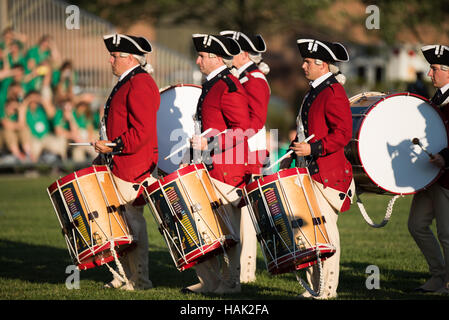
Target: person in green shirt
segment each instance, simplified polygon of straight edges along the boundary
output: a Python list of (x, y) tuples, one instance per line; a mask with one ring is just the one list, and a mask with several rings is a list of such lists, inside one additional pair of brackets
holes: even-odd
[[(58, 108), (53, 119), (53, 123), (56, 135), (63, 138), (68, 142), (87, 142), (95, 140), (95, 136), (92, 116), (91, 113), (90, 106), (87, 102), (83, 101), (78, 102), (74, 108), (73, 103), (71, 99), (65, 99), (62, 104), (62, 108)], [(87, 148), (84, 146), (74, 146), (70, 149), (73, 162), (84, 162), (88, 160), (93, 160), (97, 155), (93, 148)]]
[(10, 66), (16, 65), (18, 64), (23, 66), (25, 70), (25, 72), (27, 72), (26, 67), (27, 67), (26, 58), (21, 49), (18, 41), (13, 41), (7, 50), (6, 48), (5, 51), (7, 54), (8, 61)]
[(27, 106), (26, 119), (27, 124), (31, 132), (31, 156), (32, 160), (37, 161), (44, 150), (46, 150), (56, 155), (60, 156), (62, 160), (67, 160), (67, 143), (65, 138), (55, 135), (52, 131), (52, 120), (55, 115), (55, 108), (51, 101), (42, 98), (40, 93), (36, 91), (31, 91), (26, 96), (23, 103)]
[(31, 138), (29, 129), (26, 123), (26, 106), (15, 99), (7, 99), (5, 106), (5, 111), (4, 115), (1, 119), (1, 123), (3, 128), (3, 134), (7, 150), (19, 160), (24, 161), (31, 160)]
[(55, 100), (58, 103), (66, 99), (74, 99), (74, 93), (73, 89), (77, 82), (77, 76), (73, 68), (72, 62), (68, 60), (63, 62), (60, 68), (53, 71), (52, 76), (51, 85), (54, 92)]
[(60, 64), (60, 55), (58, 49), (49, 35), (45, 35), (40, 38), (38, 43), (30, 48), (26, 53), (27, 75), (31, 77), (30, 84), (33, 88), (33, 90), (42, 90), (45, 86), (50, 84), (52, 74), (53, 66)]
[(17, 42), (19, 44), (21, 51), (24, 47), (24, 43), (25, 43), (27, 39), (27, 36), (14, 30), (13, 27), (9, 26), (4, 29), (2, 33), (2, 39), (0, 42), (0, 48), (4, 49), (9, 47), (13, 42)]
[(29, 81), (29, 77), (25, 75), (24, 66), (17, 64), (19, 65), (13, 65), (10, 69), (5, 71), (4, 73), (0, 74), (0, 117), (4, 112), (4, 105), (8, 97), (8, 93), (11, 91), (11, 87), (13, 83), (20, 84), (23, 90), (24, 94), (28, 93), (28, 92), (33, 90), (33, 86)]
[(40, 38), (37, 44), (28, 49), (26, 56), (28, 67), (31, 70), (46, 60), (51, 56), (51, 39), (49, 35), (45, 35)]

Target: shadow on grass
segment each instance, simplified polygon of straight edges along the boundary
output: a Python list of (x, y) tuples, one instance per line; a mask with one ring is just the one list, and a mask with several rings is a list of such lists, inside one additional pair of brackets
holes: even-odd
[[(417, 272), (387, 268), (380, 265), (380, 278), (379, 289), (367, 289), (366, 282), (370, 274), (365, 273), (366, 268), (370, 263), (358, 262), (342, 262), (341, 267), (340, 278), (338, 291), (340, 300), (433, 300), (448, 299), (449, 297), (433, 294), (416, 293), (412, 290), (422, 284), (429, 275), (424, 272)], [(35, 284), (64, 284), (69, 274), (65, 273), (66, 267), (72, 264), (68, 250), (44, 245), (36, 245), (8, 240), (0, 239), (0, 277), (5, 279), (20, 280)], [(265, 269), (265, 265), (262, 259), (258, 258), (257, 265), (257, 272), (258, 280), (254, 283), (242, 285), (242, 292), (237, 294), (222, 295), (208, 294), (202, 298), (240, 300), (252, 299), (259, 300), (289, 300), (296, 299), (297, 294), (301, 291), (299, 286), (290, 285), (296, 280), (293, 274), (276, 275), (272, 280)], [(198, 282), (194, 267), (181, 272), (177, 270), (167, 249), (157, 247), (153, 249), (150, 245), (149, 256), (149, 266), (150, 278), (157, 289), (178, 289)], [(103, 266), (80, 272), (82, 280), (89, 280), (102, 284), (111, 280), (112, 276), (107, 267)], [(281, 283), (289, 283), (285, 286)], [(184, 298), (181, 294), (180, 299)]]
[[(17, 279), (33, 283), (42, 283), (57, 284), (64, 283), (71, 272), (67, 273), (65, 271), (68, 266), (73, 264), (67, 249), (63, 249), (44, 245), (37, 245), (0, 239), (0, 277), (11, 279)], [(168, 252), (157, 249), (153, 250), (150, 247), (149, 256), (149, 260), (150, 278), (156, 286), (161, 285), (168, 287), (180, 287), (187, 277), (187, 282), (193, 281), (195, 277), (194, 271), (186, 271), (182, 273), (176, 269)], [(99, 282), (107, 282), (112, 279), (112, 275), (105, 265), (90, 269), (81, 271), (81, 278)], [(113, 262), (108, 265), (115, 268), (115, 263)]]
[(445, 295), (440, 295), (432, 293), (422, 293), (416, 292), (413, 290), (423, 284), (431, 275), (424, 272), (416, 272), (404, 270), (391, 269), (384, 266), (379, 265), (380, 278), (379, 279), (379, 288), (367, 289), (366, 282), (372, 283), (368, 278), (374, 273), (365, 273), (367, 267), (371, 263), (357, 262), (347, 262), (341, 264), (343, 270), (340, 270), (339, 287), (339, 298), (344, 299), (362, 299), (385, 300), (423, 300), (427, 299), (436, 300), (442, 299), (447, 300), (449, 296)]

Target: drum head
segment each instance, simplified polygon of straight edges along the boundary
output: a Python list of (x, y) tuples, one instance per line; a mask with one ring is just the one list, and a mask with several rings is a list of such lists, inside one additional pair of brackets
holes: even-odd
[(369, 109), (361, 126), (358, 137), (359, 142), (359, 156), (365, 171), (373, 182), (386, 191), (396, 194), (412, 194), (428, 186), (438, 178), (440, 169), (429, 163), (429, 157), (419, 146), (412, 143), (413, 138), (418, 138), (427, 151), (434, 154), (440, 151), (448, 145), (446, 128), (438, 110), (428, 103), (426, 99), (418, 96), (403, 93), (382, 97), (374, 106)]
[(177, 85), (161, 91), (161, 101), (157, 116), (158, 151), (159, 151), (158, 167), (167, 173), (171, 173), (177, 170), (184, 154), (188, 149), (179, 152), (166, 160), (163, 159), (176, 149), (186, 143), (188, 138), (192, 136), (194, 132), (194, 122), (193, 117), (196, 113), (197, 103), (201, 93), (201, 86), (188, 85)]

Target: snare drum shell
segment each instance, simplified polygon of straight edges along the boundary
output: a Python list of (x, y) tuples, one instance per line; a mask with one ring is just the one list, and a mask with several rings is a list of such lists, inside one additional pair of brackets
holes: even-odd
[(329, 243), (327, 232), (325, 228), (325, 220), (321, 213), (307, 169), (301, 168), (290, 168), (259, 179), (245, 187), (255, 220), (255, 229), (260, 230), (258, 236), (267, 264), (268, 271), (273, 274), (278, 274), (301, 269), (316, 263), (316, 248), (319, 247), (323, 260), (334, 254), (335, 250)]
[(222, 246), (229, 247), (234, 245), (238, 242), (231, 234), (225, 222), (216, 210), (221, 204), (203, 164), (193, 164), (180, 169), (160, 179), (146, 188), (145, 196), (147, 201), (152, 203), (153, 213), (158, 215), (159, 230), (166, 237), (166, 242), (171, 252), (177, 268), (181, 271), (185, 270), (211, 256), (222, 252)]
[(50, 198), (54, 205), (56, 213), (61, 224), (63, 235), (67, 237), (69, 249), (73, 258), (79, 269), (88, 269), (105, 263), (113, 259), (110, 249), (110, 241), (114, 241), (114, 246), (118, 246), (116, 250), (120, 253), (132, 243), (132, 237), (129, 233), (128, 227), (123, 215), (122, 208), (112, 184), (111, 176), (106, 166), (93, 166), (72, 173), (56, 181), (48, 187)]

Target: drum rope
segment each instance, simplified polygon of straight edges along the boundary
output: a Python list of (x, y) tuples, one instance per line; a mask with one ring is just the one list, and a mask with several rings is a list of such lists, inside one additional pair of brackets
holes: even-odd
[(322, 262), (320, 258), (320, 252), (321, 251), (317, 250), (317, 263), (320, 276), (319, 281), (318, 289), (319, 290), (315, 291), (308, 285), (306, 281), (305, 281), (299, 276), (297, 271), (294, 272), (297, 280), (302, 287), (314, 297), (318, 297), (321, 295), (321, 291), (324, 286), (324, 278), (322, 270)]
[(388, 203), (385, 216), (382, 222), (378, 224), (375, 224), (369, 216), (360, 198), (358, 193), (356, 193), (357, 199), (357, 204), (362, 215), (367, 224), (374, 228), (380, 228), (385, 226), (389, 221), (390, 220), (393, 209), (394, 204), (398, 197), (403, 197), (403, 195), (401, 194), (395, 195)]
[(119, 279), (119, 281), (124, 282), (126, 281), (121, 277), (121, 275), (116, 272), (113, 268), (109, 266), (109, 263), (105, 263), (105, 264), (111, 273), (112, 273), (115, 278)]
[[(129, 284), (129, 280), (127, 278), (122, 265), (118, 258), (115, 248), (114, 240), (110, 240), (110, 249), (112, 253), (118, 269), (120, 274), (120, 275), (118, 278), (127, 285)], [(115, 275), (118, 276), (118, 274), (108, 265), (109, 270)]]

